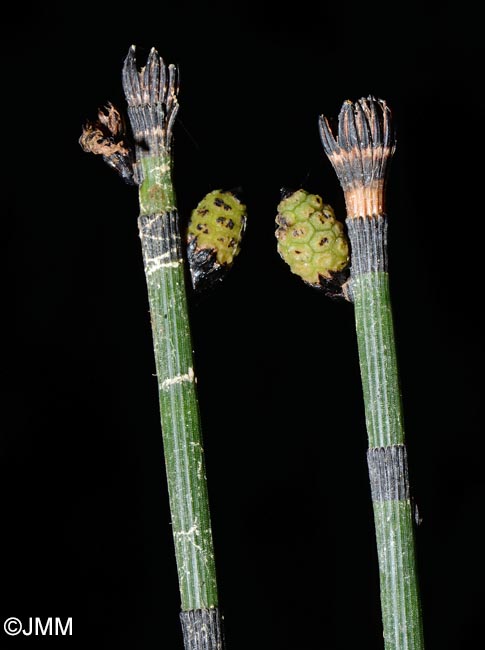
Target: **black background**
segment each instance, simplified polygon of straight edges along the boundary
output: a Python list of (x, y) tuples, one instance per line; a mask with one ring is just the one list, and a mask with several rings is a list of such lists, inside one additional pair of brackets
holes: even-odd
[(417, 534), (427, 648), (473, 648), (482, 637), (485, 567), (483, 552), (484, 485), (482, 264), (484, 151), (483, 25), (464, 3), (410, 1), (401, 4), (304, 2), (277, 8), (267, 3), (239, 4), (135, 3), (133, 8), (113, 3), (18, 3), (2, 15), (2, 235), (3, 371), (0, 487), (1, 617), (73, 617), (73, 638), (0, 637), (1, 647), (93, 647), (141, 649), (180, 648), (179, 603), (164, 471), (146, 292), (137, 229), (138, 195), (97, 158), (84, 154), (78, 144), (81, 125), (109, 100), (124, 108), (120, 72), (129, 45), (136, 43), (141, 64), (151, 46), (181, 68), (180, 112), (175, 131), (175, 183), (182, 220), (210, 189), (242, 186), (250, 215), (243, 250), (227, 280), (208, 296), (192, 300), (192, 323), (221, 596), (229, 649), (382, 648), (376, 554), (365, 456), (366, 440), (352, 306), (328, 300), (293, 276), (275, 251), (274, 220), (281, 187), (303, 188), (320, 194), (344, 217), (343, 196), (319, 141), (317, 115), (336, 116), (343, 101), (371, 94), (386, 99), (394, 113), (398, 139), (388, 190), (391, 283), (413, 489), (423, 520)]

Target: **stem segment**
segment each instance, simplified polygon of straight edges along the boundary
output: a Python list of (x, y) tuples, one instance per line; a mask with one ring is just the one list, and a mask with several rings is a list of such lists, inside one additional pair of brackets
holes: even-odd
[(386, 650), (424, 650), (424, 642), (415, 553), (414, 524), (410, 493), (404, 429), (387, 266), (387, 219), (385, 215), (385, 187), (387, 166), (396, 145), (391, 127), (390, 112), (385, 102), (370, 97), (355, 103), (345, 102), (339, 116), (338, 137), (334, 138), (327, 120), (321, 116), (320, 129), (323, 146), (338, 176), (344, 192), (347, 210), (347, 223), (352, 253), (350, 291), (355, 307), (355, 319), (369, 446), (367, 457), (373, 505), (379, 565), (383, 630)]
[(414, 543), (414, 522), (410, 493), (401, 400), (386, 260), (386, 239), (387, 221), (384, 216), (347, 219), (348, 229), (352, 250), (352, 292), (355, 309), (355, 318), (369, 445), (367, 456), (374, 514), (379, 564), (382, 615), (386, 650), (416, 650), (424, 648)]
[(129, 52), (123, 68), (123, 82), (135, 144), (135, 177), (139, 186), (140, 214), (138, 221), (148, 293), (158, 385), (164, 451), (181, 600), (181, 620), (186, 650), (219, 650), (223, 647), (221, 617), (219, 613), (215, 565), (199, 413), (186, 292), (186, 278), (174, 189), (172, 183), (172, 156), (171, 152), (172, 126), (178, 109), (177, 96), (177, 71), (174, 65), (166, 66), (153, 48), (145, 67), (137, 71), (133, 46)]

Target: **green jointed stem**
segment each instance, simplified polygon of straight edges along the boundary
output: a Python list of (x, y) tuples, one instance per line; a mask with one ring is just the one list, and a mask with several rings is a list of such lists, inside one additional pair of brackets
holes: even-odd
[[(137, 71), (133, 47), (131, 48), (123, 68), (123, 82), (136, 149), (136, 179), (139, 185), (140, 213), (139, 228), (148, 293), (158, 384), (164, 450), (182, 610), (188, 612), (217, 608), (218, 600), (214, 555), (199, 414), (186, 293), (186, 278), (172, 178), (171, 131), (177, 108), (177, 77), (174, 65), (166, 67), (155, 50), (151, 51), (145, 68)], [(189, 645), (195, 647), (220, 648), (220, 640), (215, 640), (212, 645)], [(188, 622), (182, 617), (184, 636), (194, 621)], [(185, 643), (193, 644), (198, 632), (190, 629), (191, 640)]]
[(369, 446), (367, 457), (373, 505), (379, 565), (381, 601), (384, 640), (386, 650), (424, 650), (424, 641), (415, 552), (414, 521), (411, 502), (401, 400), (387, 265), (387, 221), (384, 208), (386, 168), (395, 148), (394, 135), (391, 128), (390, 112), (385, 102), (370, 97), (354, 103), (345, 102), (339, 116), (338, 137), (334, 138), (326, 117), (320, 118), (320, 129), (323, 146), (338, 176), (345, 194), (348, 232), (352, 249), (350, 285), (347, 291), (355, 304), (355, 319)]
[(79, 143), (84, 150), (101, 156), (127, 183), (139, 185), (140, 216), (138, 220), (150, 310), (158, 385), (167, 478), (181, 600), (180, 620), (186, 650), (222, 650), (224, 644), (221, 613), (219, 609), (213, 546), (193, 359), (186, 293), (185, 257), (181, 242), (175, 194), (172, 181), (172, 128), (178, 108), (177, 95), (178, 70), (172, 65), (166, 66), (155, 50), (151, 50), (145, 67), (138, 71), (133, 46), (126, 57), (123, 72), (123, 83), (135, 147), (130, 144), (121, 115), (111, 104), (98, 112), (98, 120), (85, 125)]
[(371, 484), (380, 576), (382, 617), (386, 650), (417, 650), (424, 647), (414, 543), (414, 518), (410, 495), (401, 400), (388, 276), (385, 259), (387, 222), (385, 216), (378, 217), (348, 219), (348, 230), (353, 252), (352, 277), (352, 294), (355, 307), (355, 319), (369, 443), (368, 461)]

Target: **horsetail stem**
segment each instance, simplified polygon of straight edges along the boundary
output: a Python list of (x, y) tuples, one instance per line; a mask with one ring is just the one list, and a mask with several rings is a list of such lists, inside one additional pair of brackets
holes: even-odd
[(350, 293), (355, 307), (355, 319), (369, 446), (367, 457), (373, 505), (379, 565), (383, 630), (386, 650), (423, 650), (424, 642), (415, 553), (413, 508), (411, 504), (401, 398), (389, 286), (387, 251), (387, 218), (385, 210), (385, 188), (388, 165), (396, 147), (389, 108), (384, 101), (370, 97), (356, 102), (345, 101), (339, 116), (337, 138), (333, 135), (327, 118), (320, 116), (320, 132), (324, 149), (337, 174), (345, 196), (348, 232), (351, 245)]
[(122, 78), (135, 145), (136, 177), (139, 187), (140, 216), (138, 222), (148, 294), (158, 383), (161, 420), (170, 505), (181, 601), (181, 619), (186, 649), (222, 649), (221, 619), (218, 608), (218, 597), (213, 544), (193, 358), (186, 289), (186, 278), (174, 187), (172, 181), (172, 129), (178, 109), (178, 71), (175, 65), (166, 66), (155, 50), (151, 50), (145, 67), (138, 71), (135, 58), (135, 48), (131, 47), (125, 60)]
[(172, 131), (178, 108), (178, 71), (175, 65), (166, 66), (154, 48), (150, 51), (146, 65), (138, 71), (133, 45), (124, 62), (122, 78), (134, 143), (130, 146), (121, 116), (111, 104), (98, 114), (98, 121), (85, 126), (79, 142), (84, 150), (100, 155), (128, 183), (138, 185), (140, 211), (138, 222), (149, 303), (158, 388), (164, 452), (181, 603), (180, 617), (186, 650), (222, 650), (224, 645), (221, 614), (218, 605), (218, 595), (207, 486), (186, 291), (185, 255), (180, 236), (175, 192), (172, 181)]

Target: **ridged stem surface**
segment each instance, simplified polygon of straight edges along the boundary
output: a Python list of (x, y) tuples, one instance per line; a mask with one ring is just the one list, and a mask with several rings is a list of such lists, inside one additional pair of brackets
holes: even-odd
[(379, 565), (381, 601), (385, 650), (423, 650), (424, 642), (415, 553), (413, 508), (411, 503), (401, 399), (387, 266), (387, 219), (383, 216), (347, 219), (352, 251), (351, 289), (355, 308), (355, 319), (369, 444), (368, 463), (372, 495)]
[(217, 606), (217, 591), (213, 548), (199, 414), (185, 286), (184, 265), (176, 211), (170, 211), (162, 214), (140, 215), (139, 229), (142, 245), (148, 293), (158, 385), (165, 460), (180, 591), (183, 611)]
[(128, 112), (135, 144), (135, 179), (139, 187), (140, 214), (138, 222), (148, 294), (158, 386), (164, 453), (180, 592), (182, 613), (190, 612), (190, 627), (181, 619), (186, 647), (220, 649), (222, 644), (220, 631), (208, 636), (200, 633), (206, 619), (214, 626), (220, 626), (221, 619), (217, 609), (218, 598), (207, 486), (186, 291), (186, 277), (174, 188), (172, 182), (172, 128), (177, 110), (178, 75), (175, 65), (166, 66), (153, 48), (150, 52), (146, 66), (137, 70), (134, 48), (130, 48), (123, 70), (123, 84), (128, 105)]

